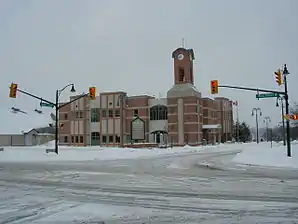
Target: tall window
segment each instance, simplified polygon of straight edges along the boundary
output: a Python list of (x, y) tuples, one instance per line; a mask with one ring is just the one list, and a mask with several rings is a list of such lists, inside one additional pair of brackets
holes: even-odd
[(168, 118), (168, 114), (167, 107), (163, 105), (157, 105), (150, 108), (150, 120), (167, 120)]
[(113, 110), (109, 110), (108, 113), (109, 117), (112, 118), (114, 114), (113, 115)]
[(179, 80), (180, 82), (184, 82), (185, 80), (185, 75), (184, 68), (180, 67), (179, 68)]
[(92, 108), (91, 111), (91, 122), (99, 122), (100, 110), (99, 108)]
[(102, 110), (102, 117), (106, 117), (107, 115), (107, 111), (106, 110)]
[(115, 117), (120, 117), (120, 110), (118, 109), (116, 110), (115, 111)]

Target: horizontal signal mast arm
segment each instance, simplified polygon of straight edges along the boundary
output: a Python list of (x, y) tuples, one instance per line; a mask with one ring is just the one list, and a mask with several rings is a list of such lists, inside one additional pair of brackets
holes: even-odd
[(251, 91), (263, 92), (272, 93), (278, 93), (284, 95), (286, 95), (286, 93), (281, 91), (272, 90), (262, 89), (257, 88), (241, 87), (237, 86), (223, 85), (219, 85), (218, 87), (226, 88), (237, 89)]
[(84, 94), (80, 95), (72, 100), (66, 103), (62, 104), (59, 106), (58, 105), (58, 109), (64, 108), (63, 107), (68, 105), (80, 99), (81, 98), (82, 98), (89, 95), (87, 92), (86, 94), (82, 93)]
[(40, 100), (49, 104), (51, 104), (57, 106), (56, 104), (50, 101), (44, 99), (44, 98), (36, 96), (36, 95), (30, 93), (20, 89), (17, 89), (17, 91), (24, 94), (32, 97), (36, 99)]

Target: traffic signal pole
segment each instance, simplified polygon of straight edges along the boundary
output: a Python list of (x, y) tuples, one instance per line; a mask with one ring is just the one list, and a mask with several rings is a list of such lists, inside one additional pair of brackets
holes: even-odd
[[(254, 88), (244, 87), (225, 85), (218, 85), (218, 87), (222, 88), (226, 88), (243, 90), (260, 92), (273, 93), (277, 93), (283, 95), (285, 100), (285, 109), (286, 114), (289, 114), (289, 101), (287, 85), (286, 73), (287, 71), (286, 65), (285, 64), (284, 75), (284, 80), (285, 90), (284, 92), (280, 91), (264, 89)], [(290, 157), (291, 157), (291, 148), (290, 129), (290, 121), (288, 120), (286, 121), (287, 145), (287, 156)]]
[(56, 98), (55, 103), (52, 102), (43, 98), (28, 92), (17, 88), (17, 91), (23, 94), (31, 97), (44, 102), (54, 105), (55, 109), (55, 116), (56, 114), (55, 123), (55, 153), (58, 154), (58, 146), (59, 130), (58, 125), (59, 127), (59, 110), (64, 107), (84, 97), (89, 95), (89, 93), (86, 94), (84, 93), (66, 103), (59, 105), (59, 95), (61, 91), (62, 90), (57, 90), (56, 93)]
[[(288, 118), (286, 121), (286, 130), (287, 146), (287, 156), (290, 157), (291, 157), (291, 144), (290, 127), (290, 122)], [(284, 74), (284, 79), (285, 95), (284, 94), (285, 102), (285, 110), (286, 114), (289, 114), (289, 105), (287, 83), (287, 79), (286, 75), (288, 74)], [(286, 66), (285, 64), (285, 68), (286, 70)]]
[(55, 153), (58, 154), (58, 134), (59, 128), (58, 130), (59, 116), (59, 90), (56, 90), (56, 94), (55, 107)]

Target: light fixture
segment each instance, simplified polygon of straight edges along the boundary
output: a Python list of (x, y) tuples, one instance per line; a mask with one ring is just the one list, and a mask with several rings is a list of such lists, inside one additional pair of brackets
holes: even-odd
[(287, 66), (288, 65), (284, 64), (283, 75), (287, 75), (290, 74), (287, 68)]
[(72, 84), (70, 92), (74, 93), (75, 92), (76, 92), (74, 85), (75, 84)]

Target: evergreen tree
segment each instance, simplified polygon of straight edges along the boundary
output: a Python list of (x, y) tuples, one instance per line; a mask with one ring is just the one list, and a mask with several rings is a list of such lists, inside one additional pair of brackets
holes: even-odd
[(237, 130), (239, 126), (239, 141), (242, 142), (246, 142), (251, 141), (251, 134), (249, 126), (244, 122), (238, 124), (237, 121), (234, 125), (234, 136), (233, 134), (234, 139), (237, 139)]

